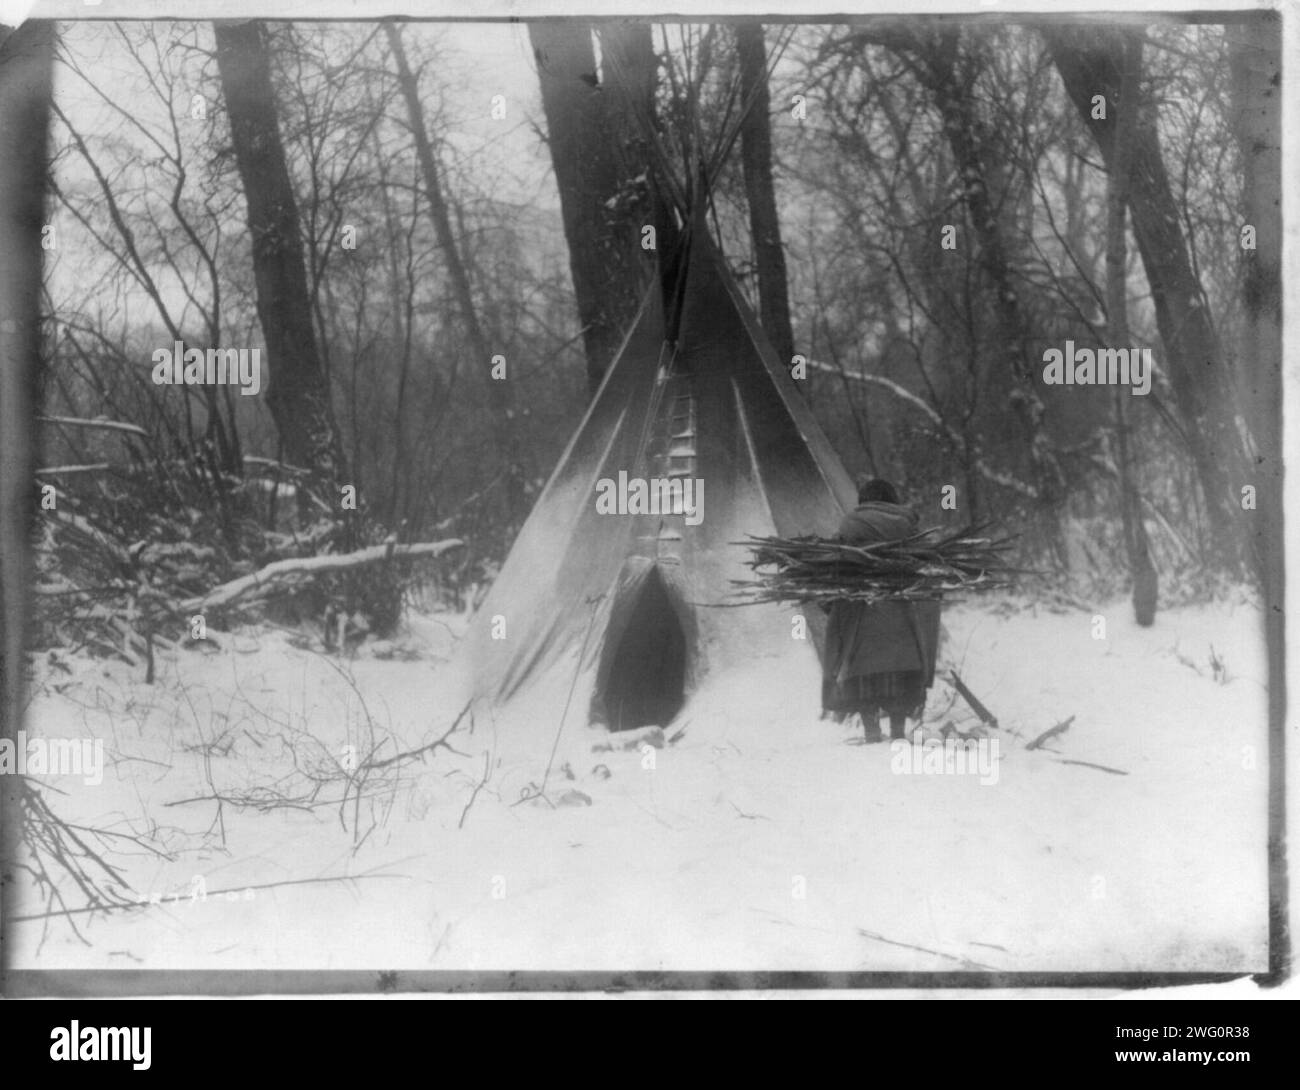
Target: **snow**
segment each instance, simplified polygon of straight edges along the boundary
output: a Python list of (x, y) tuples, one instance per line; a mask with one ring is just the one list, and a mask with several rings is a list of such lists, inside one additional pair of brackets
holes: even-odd
[[(582, 725), (587, 683), (576, 685), (543, 798), (520, 799), (540, 786), (574, 674), (566, 667), (502, 710), (479, 709), (446, 749), (373, 775), (371, 798), (309, 809), (254, 809), (186, 799), (259, 790), (305, 795), (310, 771), (330, 767), (351, 745), (382, 758), (425, 745), (446, 730), (463, 706), (463, 681), (453, 655), (464, 617), (416, 615), (402, 637), (343, 661), (309, 649), (293, 634), (270, 628), (213, 634), (213, 644), (160, 657), (158, 684), (145, 686), (139, 669), (73, 655), (39, 657), (26, 731), (46, 737), (102, 737), (111, 762), (99, 787), (53, 777), (49, 802), (66, 821), (137, 834), (170, 859), (119, 839), (106, 848), (139, 897), (159, 893), (162, 903), (76, 918), (85, 946), (62, 920), (13, 924), (13, 968), (732, 970), (1264, 971), (1267, 967), (1267, 732), (1265, 656), (1259, 610), (1242, 596), (1161, 612), (1153, 629), (1136, 628), (1125, 600), (1108, 604), (1105, 639), (1094, 639), (1094, 617), (996, 598), (947, 608), (941, 665), (952, 665), (999, 721), (996, 782), (973, 775), (899, 775), (890, 744), (859, 745), (860, 728), (818, 720), (819, 669), (809, 647), (710, 678), (667, 733), (665, 748), (593, 750), (611, 737)], [(975, 718), (944, 683), (931, 690), (926, 719), (967, 729)], [(1072, 715), (1070, 729), (1032, 752), (1025, 743)], [(25, 890), (17, 914), (45, 912), (45, 901)], [(490, 775), (466, 811), (487, 756)], [(201, 875), (207, 900), (189, 899)]]

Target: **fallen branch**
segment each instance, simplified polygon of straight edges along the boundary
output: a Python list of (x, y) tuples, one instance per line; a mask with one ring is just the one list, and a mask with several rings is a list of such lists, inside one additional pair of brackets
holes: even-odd
[(998, 725), (998, 720), (974, 695), (961, 679), (955, 670), (950, 670), (950, 679), (953, 686), (975, 713), (982, 723), (991, 728), (997, 729)]
[(882, 935), (859, 927), (857, 932), (864, 937), (887, 944), (929, 954), (937, 957), (986, 970), (992, 970), (994, 967), (980, 963), (968, 958), (949, 954), (926, 947), (890, 939)]
[(308, 812), (335, 804), (328, 800), (316, 801), (317, 790), (294, 799), (280, 793), (273, 793), (270, 788), (260, 787), (241, 795), (230, 795), (215, 793), (164, 802), (163, 807), (169, 807), (207, 802), (227, 803), (237, 808), (247, 808), (267, 812), (278, 809), (296, 809)]
[(370, 564), (397, 559), (412, 559), (422, 557), (436, 557), (463, 546), (461, 539), (449, 539), (440, 542), (408, 544), (381, 544), (346, 554), (286, 559), (273, 562), (258, 571), (216, 587), (204, 595), (183, 601), (180, 608), (185, 611), (200, 611), (225, 606), (247, 594), (267, 590), (278, 580), (354, 569)]
[[(203, 899), (234, 893), (312, 884), (356, 881), (369, 878), (406, 878), (406, 875), (381, 873), (317, 877), (249, 885), (243, 887), (205, 891)], [(24, 922), (89, 913), (148, 907), (153, 904), (179, 903), (183, 900), (194, 902), (190, 895), (178, 895), (170, 899), (165, 898), (157, 902), (149, 901), (130, 901), (82, 907), (35, 914), (9, 917), (12, 922)]]
[(1129, 775), (1129, 772), (1122, 770), (1090, 762), (1065, 758), (1054, 758), (1057, 763), (1061, 763), (1092, 768), (1098, 770), (1117, 775)]
[(1042, 733), (1025, 746), (1026, 750), (1036, 750), (1045, 742), (1051, 738), (1064, 733), (1070, 726), (1076, 717), (1072, 715)]

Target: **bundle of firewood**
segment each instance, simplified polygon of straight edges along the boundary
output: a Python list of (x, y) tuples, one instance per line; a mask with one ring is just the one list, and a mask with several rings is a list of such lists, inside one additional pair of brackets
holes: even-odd
[(828, 604), (839, 599), (869, 603), (891, 600), (932, 600), (952, 595), (1006, 588), (1020, 572), (1007, 559), (1015, 539), (986, 537), (984, 528), (972, 525), (954, 532), (926, 530), (900, 540), (864, 543), (812, 537), (752, 537), (745, 543), (752, 553), (747, 562), (756, 575), (753, 580), (733, 580), (740, 602), (791, 602)]

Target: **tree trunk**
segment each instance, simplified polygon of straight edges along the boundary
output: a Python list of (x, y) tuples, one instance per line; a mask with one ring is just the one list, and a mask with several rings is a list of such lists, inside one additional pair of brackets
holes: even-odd
[(767, 78), (767, 62), (762, 25), (755, 23), (740, 23), (736, 28), (742, 108), (747, 108), (741, 123), (741, 156), (746, 194), (757, 266), (761, 323), (783, 364), (788, 367), (794, 353), (794, 340), (788, 298), (788, 280), (773, 183), (769, 92)]
[(379, 171), (379, 193), (386, 231), (390, 243), (387, 247), (387, 266), (394, 351), (399, 351), (397, 393), (393, 408), (393, 460), (388, 487), (387, 522), (389, 527), (398, 528), (405, 508), (401, 501), (404, 478), (409, 488), (412, 482), (404, 435), (404, 419), (407, 408), (406, 393), (411, 367), (413, 326), (409, 318), (416, 278), (408, 275), (404, 288), (398, 262), (398, 240), (401, 234), (390, 196), (390, 183), (383, 149), (377, 132), (372, 129), (370, 135)]
[(657, 223), (650, 159), (642, 127), (652, 122), (656, 65), (648, 24), (611, 25), (600, 33), (604, 63), (598, 75), (591, 30), (586, 23), (548, 21), (528, 25), (537, 65), (552, 161), (557, 181), (572, 276), (584, 340), (589, 390), (594, 393), (635, 317), (651, 268), (641, 247), (641, 227)]
[(510, 528), (518, 526), (525, 514), (521, 463), (518, 453), (517, 430), (513, 419), (512, 390), (508, 370), (505, 378), (494, 378), (491, 347), (480, 323), (473, 299), (468, 273), (460, 253), (442, 186), (438, 165), (428, 135), (416, 80), (410, 69), (398, 29), (390, 22), (385, 28), (397, 67), (399, 82), (406, 104), (433, 223), (477, 370), (485, 379), (496, 447), (504, 476), (504, 490), (507, 521)]
[[(42, 280), (42, 248), (55, 23), (32, 19), (16, 30), (0, 29), (0, 636), (0, 734), (12, 741), (24, 718), (25, 632), (30, 616), (30, 534), (34, 512), (35, 422), (41, 350), (40, 299)], [(13, 865), (21, 829), (20, 776), (0, 776), (0, 811), (6, 832), (0, 852), (6, 871)]]
[[(1112, 167), (1107, 188), (1107, 226), (1106, 277), (1107, 339), (1113, 348), (1128, 349), (1130, 342), (1127, 314), (1127, 258), (1126, 215), (1134, 138), (1139, 107), (1142, 71), (1143, 31), (1125, 35), (1119, 98), (1113, 136)], [(1133, 582), (1132, 598), (1137, 624), (1149, 627), (1154, 621), (1158, 595), (1158, 578), (1152, 561), (1135, 482), (1126, 405), (1131, 391), (1119, 386), (1114, 391), (1117, 458), (1121, 515), (1126, 554)]]
[[(1179, 212), (1164, 165), (1155, 120), (1147, 111), (1140, 111), (1134, 138), (1129, 203), (1135, 234), (1151, 291), (1169, 376), (1204, 496), (1214, 554), (1225, 565), (1235, 566), (1239, 558), (1239, 521), (1241, 514), (1236, 486), (1245, 477), (1241, 448), (1236, 429), (1232, 379), (1188, 255)], [(1042, 32), (1071, 101), (1096, 141), (1108, 170), (1113, 169), (1113, 126), (1121, 76), (1122, 34), (1116, 31), (1043, 28)], [(1093, 96), (1105, 96), (1107, 117), (1094, 118)]]
[[(1281, 161), (1282, 25), (1277, 13), (1257, 13), (1243, 25), (1231, 25), (1232, 104), (1245, 179), (1243, 198), (1246, 222), (1256, 230), (1256, 250), (1242, 250), (1242, 289), (1246, 320), (1241, 372), (1244, 389), (1251, 392), (1257, 509), (1242, 516), (1259, 520), (1251, 536), (1252, 552), (1262, 585), (1268, 653), (1268, 701), (1271, 724), (1285, 723), (1288, 695), (1285, 647), (1285, 544), (1282, 514), (1282, 394)], [(1269, 784), (1272, 799), (1282, 800), (1287, 786), (1287, 763), (1279, 730), (1269, 757)], [(1286, 867), (1285, 832), (1270, 834), (1268, 849), (1271, 874), (1282, 876)], [(1281, 949), (1286, 940), (1284, 914), (1271, 914), (1270, 939)]]
[(1245, 183), (1243, 188), (1244, 222), (1255, 229), (1255, 249), (1241, 249), (1242, 269), (1241, 289), (1246, 317), (1246, 334), (1238, 370), (1244, 408), (1249, 408), (1254, 440), (1254, 476), (1259, 495), (1253, 516), (1260, 524), (1250, 538), (1252, 559), (1272, 601), (1280, 601), (1282, 582), (1282, 506), (1281, 407), (1282, 402), (1281, 277), (1281, 24), (1276, 14), (1259, 13), (1244, 24), (1230, 24), (1233, 126), (1238, 139)]
[(329, 381), (315, 338), (297, 208), (279, 128), (264, 25), (256, 21), (237, 25), (215, 23), (217, 63), (228, 114), (235, 157), (247, 204), (259, 320), (266, 343), (269, 384), (265, 397), (283, 446), (283, 460), (309, 470), (332, 508), (339, 503), (341, 485), (348, 483), (346, 462), (333, 417)]

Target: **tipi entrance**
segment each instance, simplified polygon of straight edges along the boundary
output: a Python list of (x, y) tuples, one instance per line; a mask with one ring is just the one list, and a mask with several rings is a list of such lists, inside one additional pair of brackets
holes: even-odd
[(694, 636), (689, 610), (657, 564), (651, 564), (645, 572), (623, 583), (613, 607), (601, 655), (593, 717), (603, 720), (612, 732), (651, 725), (666, 726), (684, 706), (690, 673), (688, 662), (693, 650)]

